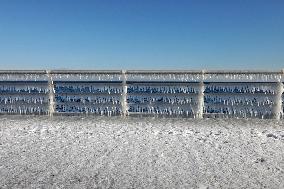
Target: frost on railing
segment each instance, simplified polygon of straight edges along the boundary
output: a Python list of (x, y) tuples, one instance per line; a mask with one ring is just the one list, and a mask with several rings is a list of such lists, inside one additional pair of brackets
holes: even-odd
[(151, 71), (147, 72), (139, 71), (127, 71), (127, 98), (128, 110), (129, 114), (149, 114), (170, 116), (173, 115), (188, 116), (195, 117), (197, 113), (198, 109), (198, 96), (200, 92), (200, 88), (199, 84), (202, 80), (202, 72), (183, 72)]
[(120, 81), (122, 80), (122, 76), (120, 71), (114, 71), (110, 72), (104, 71), (52, 71), (50, 72), (55, 82), (56, 81), (87, 81), (85, 82), (92, 81)]
[(205, 117), (249, 117), (268, 118), (272, 117), (278, 119), (283, 116), (284, 102), (283, 92), (284, 72), (244, 71), (140, 71), (133, 70), (125, 71), (84, 71), (52, 70), (50, 71), (0, 71), (0, 113), (19, 114), (52, 114), (73, 113), (88, 114), (111, 115), (129, 115), (144, 114), (168, 116), (184, 116), (200, 118)]
[(133, 71), (127, 71), (127, 81), (148, 81), (153, 82), (151, 81), (164, 82), (162, 81), (171, 82), (198, 82), (202, 81), (202, 72), (200, 71), (192, 71), (188, 72), (176, 71), (137, 71), (131, 70)]
[(258, 117), (262, 118), (267, 117), (271, 117), (273, 113), (272, 109), (275, 104), (274, 98), (276, 91), (276, 83), (225, 83), (206, 83), (204, 100), (205, 106), (205, 114), (212, 114), (210, 115), (218, 114), (222, 114), (227, 117)]
[(102, 71), (75, 71), (71, 72), (59, 71), (50, 71), (53, 79), (55, 96), (54, 95), (55, 109), (55, 113), (81, 113), (88, 114), (113, 115), (122, 114), (121, 100), (122, 90), (122, 75), (120, 71), (114, 71), (110, 72)]
[(47, 89), (46, 86), (35, 84), (37, 83), (31, 84), (26, 84), (16, 85), (16, 83), (13, 83), (13, 86), (9, 85), (8, 86), (6, 82), (5, 84), (1, 84), (0, 89), (0, 93), (13, 93), (19, 94), (19, 93), (23, 94), (27, 93), (32, 94), (36, 94), (41, 93), (45, 94), (49, 93), (48, 87)]
[(48, 79), (47, 74), (46, 76), (45, 71), (33, 72), (31, 71), (27, 73), (24, 71), (12, 72), (7, 72), (1, 73), (1, 70), (0, 72), (0, 81), (26, 81), (30, 82), (35, 81), (47, 81)]
[(207, 71), (204, 75), (204, 82), (276, 82), (281, 81), (282, 77), (282, 73), (278, 72), (273, 73), (265, 72), (248, 72), (243, 71), (243, 72), (238, 71), (232, 72), (234, 71), (229, 72), (221, 71)]
[(49, 90), (47, 84), (47, 77), (44, 71), (8, 71), (4, 72), (0, 72), (0, 113), (3, 114), (47, 114), (48, 110), (49, 98), (48, 99)]

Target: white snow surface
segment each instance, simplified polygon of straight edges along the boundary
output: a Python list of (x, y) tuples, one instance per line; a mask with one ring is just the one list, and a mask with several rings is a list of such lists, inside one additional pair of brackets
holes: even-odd
[(177, 118), (130, 117), (107, 117), (103, 116), (87, 117), (72, 116), (68, 117), (22, 116), (0, 116), (0, 188), (211, 188), (284, 188), (284, 120), (236, 119), (199, 119)]

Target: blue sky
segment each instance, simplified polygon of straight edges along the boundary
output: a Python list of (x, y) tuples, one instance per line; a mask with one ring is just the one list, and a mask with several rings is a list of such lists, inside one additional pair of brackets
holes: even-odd
[(149, 69), (277, 69), (284, 68), (284, 0), (0, 0), (0, 69)]

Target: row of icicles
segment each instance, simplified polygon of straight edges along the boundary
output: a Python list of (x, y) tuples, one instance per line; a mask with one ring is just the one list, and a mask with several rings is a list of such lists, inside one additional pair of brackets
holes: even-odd
[(197, 73), (197, 74), (192, 73), (184, 74), (175, 73), (173, 74), (127, 74), (127, 78), (130, 80), (134, 80), (151, 81), (188, 81), (186, 82), (195, 81), (201, 81), (208, 82), (213, 81), (211, 82), (217, 81), (221, 82), (232, 81), (241, 81), (262, 82), (269, 82), (267, 81), (276, 82), (280, 80), (281, 80), (281, 74), (273, 74), (266, 73), (268, 74), (250, 73), (227, 73), (229, 74), (223, 73), (214, 73), (210, 74), (205, 72), (204, 74)]
[(74, 113), (94, 113), (104, 115), (114, 115), (121, 114), (122, 112), (121, 107), (117, 106), (108, 107), (104, 106), (100, 107), (96, 106), (95, 107), (91, 106), (79, 106), (71, 105), (57, 104), (56, 106), (56, 110), (57, 112)]
[(236, 117), (240, 117), (238, 116), (245, 117), (259, 117), (263, 118), (263, 116), (270, 116), (272, 115), (272, 111), (269, 109), (265, 109), (249, 108), (243, 107), (245, 108), (239, 109), (231, 107), (219, 107), (205, 106), (205, 113), (212, 114), (216, 113), (219, 114), (233, 115)]
[(205, 89), (204, 93), (249, 93), (253, 94), (257, 93), (266, 94), (275, 94), (275, 91), (267, 86), (253, 87), (255, 86), (206, 86)]
[(58, 93), (106, 93), (113, 94), (122, 93), (122, 87), (118, 87), (104, 86), (100, 87), (96, 86), (97, 87), (91, 86), (72, 86), (57, 86), (56, 84), (55, 88), (55, 92)]
[(192, 93), (198, 93), (198, 89), (193, 87), (185, 86), (184, 87), (180, 86), (181, 87), (173, 86), (137, 86), (128, 86), (127, 91), (127, 93), (152, 93), (168, 93), (172, 94), (185, 93), (185, 94)]
[(19, 93), (23, 92), (28, 93), (49, 93), (49, 89), (46, 87), (41, 87), (29, 86), (23, 87), (7, 86), (1, 86), (0, 89), (0, 93)]
[(113, 104), (120, 104), (121, 98), (118, 96), (114, 97), (110, 96), (104, 96), (106, 97), (100, 96), (94, 96), (90, 97), (88, 96), (84, 97), (72, 96), (67, 96), (55, 95), (55, 101), (59, 103), (66, 103), (73, 102), (85, 104), (85, 103), (102, 104), (112, 103)]
[(129, 112), (138, 113), (146, 113), (153, 114), (170, 115), (193, 115), (194, 113), (193, 109), (189, 107), (188, 108), (174, 107), (164, 107), (154, 106), (150, 106), (144, 105), (146, 106), (136, 105), (130, 105), (128, 110)]
[(48, 110), (46, 107), (38, 106), (4, 106), (6, 107), (1, 107), (0, 109), (0, 113), (8, 113), (25, 114), (45, 114), (49, 111)]
[(20, 103), (18, 102), (22, 103), (39, 104), (43, 104), (48, 102), (49, 100), (49, 99), (44, 97), (30, 96), (26, 97), (28, 96), (17, 96), (1, 97), (0, 95), (0, 103), (7, 104), (11, 104)]
[(138, 104), (141, 103), (159, 103), (176, 104), (180, 105), (185, 104), (197, 104), (196, 99), (182, 96), (181, 97), (173, 96), (175, 97), (163, 96), (156, 97), (148, 96), (138, 96), (131, 95), (127, 96), (127, 102), (130, 103)]
[[(246, 85), (248, 86), (205, 86), (204, 93), (251, 93), (253, 94), (258, 93), (271, 94), (275, 94), (275, 90), (270, 88), (269, 86), (261, 86), (257, 87)], [(198, 93), (198, 88), (194, 87), (186, 86), (154, 86), (128, 86), (127, 93), (185, 93)], [(122, 93), (122, 87), (104, 86), (100, 87), (96, 86), (97, 87), (91, 86), (60, 86), (56, 85), (54, 89), (56, 93), (70, 93), (74, 92), (81, 93)], [(0, 92), (4, 93), (7, 92), (14, 92), (18, 93), (22, 92), (33, 93), (48, 93), (49, 89), (46, 87), (41, 87), (29, 86), (18, 88), (20, 87), (8, 86), (0, 86)]]
[[(141, 86), (128, 86), (127, 91), (127, 93), (198, 93), (197, 89), (193, 87), (174, 87), (176, 86), (167, 87), (159, 86), (161, 87)], [(108, 93), (121, 93), (123, 92), (121, 87), (114, 87), (108, 86), (110, 87), (105, 87), (81, 86), (55, 86), (55, 92), (58, 93)]]
[[(264, 73), (206, 73), (206, 71), (203, 73), (169, 73), (171, 74), (166, 73), (162, 74), (163, 73), (157, 73), (149, 74), (151, 73), (144, 74), (134, 73), (126, 74), (128, 80), (157, 81), (196, 81), (204, 80), (212, 81), (210, 80), (217, 81), (225, 81), (232, 80), (237, 81), (235, 80), (244, 81), (264, 81), (262, 82), (271, 81), (277, 81), (281, 79), (281, 74), (268, 73), (262, 74)], [(56, 80), (62, 81), (63, 80), (88, 80), (93, 81), (97, 80), (101, 81), (103, 80), (110, 81), (116, 81), (121, 80), (122, 74), (116, 73), (72, 73), (64, 73), (60, 74), (52, 73), (51, 76)], [(7, 80), (16, 80), (14, 81), (23, 80), (31, 80), (35, 81), (42, 80), (48, 80), (48, 76), (44, 73), (40, 74), (34, 73), (29, 74), (25, 73), (13, 74), (5, 73), (0, 75), (0, 80), (6, 81)]]
[(220, 97), (214, 96), (214, 97), (207, 95), (205, 95), (204, 98), (204, 103), (208, 104), (212, 104), (229, 105), (233, 106), (236, 105), (254, 106), (262, 106), (273, 105), (274, 103), (275, 102), (271, 99), (267, 98), (245, 98), (240, 96), (238, 97)]

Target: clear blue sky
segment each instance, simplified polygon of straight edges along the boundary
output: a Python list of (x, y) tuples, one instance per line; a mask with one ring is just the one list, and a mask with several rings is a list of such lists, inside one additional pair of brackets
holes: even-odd
[(284, 68), (284, 0), (0, 0), (0, 69), (135, 69), (267, 69), (277, 69)]

